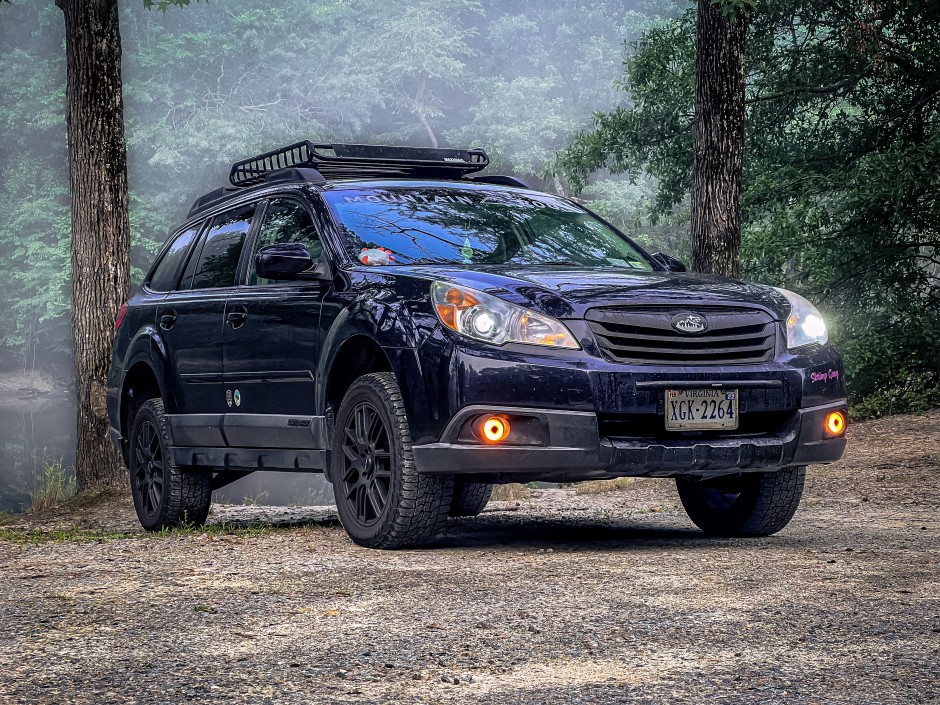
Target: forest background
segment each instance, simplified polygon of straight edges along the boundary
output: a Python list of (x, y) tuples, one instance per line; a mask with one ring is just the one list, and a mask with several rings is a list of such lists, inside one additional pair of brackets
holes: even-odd
[[(235, 0), (194, 4), (182, 11), (150, 12), (137, 0), (120, 3), (132, 232), (132, 279), (138, 283), (155, 253), (197, 195), (223, 182), (232, 160), (296, 140), (486, 147), (497, 171), (521, 175), (538, 187), (583, 199), (647, 247), (688, 260), (695, 35), (695, 8), (678, 1), (603, 2), (512, 0), (283, 0), (275, 4)], [(780, 0), (756, 3), (751, 9), (746, 54), (747, 117), (744, 162), (742, 270), (745, 278), (794, 289), (819, 305), (845, 358), (854, 417), (923, 409), (940, 403), (940, 23), (931, 2), (854, 3)], [(49, 0), (16, 0), (0, 12), (0, 297), (0, 396), (29, 397), (70, 386), (68, 165), (66, 160), (64, 27), (60, 10)], [(0, 471), (15, 464), (25, 477), (54, 458), (69, 464), (68, 414), (42, 413), (36, 430), (36, 408), (0, 403)]]

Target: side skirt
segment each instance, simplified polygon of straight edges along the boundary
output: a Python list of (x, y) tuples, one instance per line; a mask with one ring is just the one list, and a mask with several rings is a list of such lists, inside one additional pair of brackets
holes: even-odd
[(327, 450), (294, 449), (246, 448), (212, 447), (185, 447), (175, 446), (168, 449), (174, 465), (212, 468), (221, 471), (251, 471), (262, 470), (271, 471), (322, 472), (327, 468)]

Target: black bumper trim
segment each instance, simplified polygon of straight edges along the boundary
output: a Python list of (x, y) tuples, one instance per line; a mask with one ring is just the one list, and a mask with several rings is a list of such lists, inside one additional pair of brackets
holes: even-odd
[[(568, 479), (627, 476), (665, 477), (686, 476), (704, 477), (748, 471), (767, 471), (787, 466), (835, 462), (842, 456), (846, 443), (845, 438), (826, 438), (823, 431), (825, 415), (832, 410), (846, 410), (845, 400), (797, 411), (789, 430), (776, 434), (739, 438), (662, 440), (654, 439), (600, 438), (596, 416), (592, 413), (537, 410), (515, 408), (515, 413), (540, 415), (548, 425), (552, 445), (547, 447), (489, 446), (462, 443), (444, 442), (413, 446), (413, 452), (418, 471), (429, 474), (501, 475), (506, 477), (549, 478), (560, 475)], [(467, 417), (464, 409), (447, 428), (455, 427), (457, 418)], [(555, 445), (557, 437), (565, 437), (566, 443)], [(484, 407), (477, 406), (469, 413), (479, 413)]]

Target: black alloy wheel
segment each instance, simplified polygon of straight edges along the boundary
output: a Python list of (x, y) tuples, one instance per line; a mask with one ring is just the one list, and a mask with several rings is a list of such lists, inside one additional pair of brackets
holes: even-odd
[(428, 543), (444, 528), (452, 500), (453, 476), (418, 473), (412, 451), (411, 433), (403, 399), (394, 374), (387, 372), (365, 374), (352, 383), (339, 406), (331, 442), (330, 475), (340, 521), (350, 538), (360, 545), (374, 548), (393, 549), (418, 546)]
[(131, 489), (136, 512), (142, 526), (150, 532), (185, 525), (201, 525), (207, 518), (211, 504), (212, 473), (208, 469), (174, 465), (168, 451), (173, 445), (169, 425), (161, 399), (148, 399), (137, 410), (129, 435), (129, 472)]
[(342, 489), (349, 504), (354, 510), (356, 521), (364, 527), (372, 526), (380, 519), (388, 503), (392, 480), (391, 453), (388, 431), (379, 411), (367, 400), (357, 404), (346, 420), (343, 441), (343, 466)]
[(165, 474), (164, 455), (158, 432), (154, 423), (146, 420), (137, 427), (134, 446), (135, 450), (133, 479), (135, 489), (141, 500), (141, 508), (147, 516), (155, 516), (159, 511), (163, 496), (165, 481)]

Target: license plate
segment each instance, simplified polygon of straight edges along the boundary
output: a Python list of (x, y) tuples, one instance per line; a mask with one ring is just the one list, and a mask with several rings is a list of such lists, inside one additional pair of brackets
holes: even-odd
[(667, 389), (665, 395), (665, 429), (673, 431), (738, 429), (738, 390), (720, 389), (689, 389), (675, 390)]

